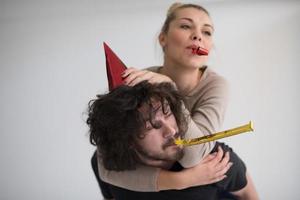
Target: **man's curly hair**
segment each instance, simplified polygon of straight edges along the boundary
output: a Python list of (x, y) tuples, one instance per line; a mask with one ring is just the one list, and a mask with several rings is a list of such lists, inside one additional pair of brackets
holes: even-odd
[[(124, 170), (133, 170), (140, 161), (134, 148), (136, 145), (136, 138), (140, 138), (143, 137), (143, 131), (145, 127), (145, 121), (141, 113), (138, 109), (143, 105), (148, 104), (150, 109), (154, 109), (152, 104), (153, 100), (161, 102), (163, 113), (167, 112), (165, 106), (167, 102), (175, 117), (180, 133), (182, 134), (186, 131), (187, 125), (187, 119), (182, 110), (182, 98), (172, 84), (168, 83), (151, 84), (146, 81), (144, 81), (132, 87), (123, 85), (106, 94), (102, 95), (97, 95), (96, 99), (90, 101), (88, 105), (88, 114), (87, 123), (90, 129), (90, 140), (91, 144), (96, 145), (97, 149), (101, 156), (103, 164), (106, 169), (119, 171)], [(158, 128), (151, 122), (153, 121), (152, 110), (149, 110), (149, 116), (150, 122), (154, 128)]]

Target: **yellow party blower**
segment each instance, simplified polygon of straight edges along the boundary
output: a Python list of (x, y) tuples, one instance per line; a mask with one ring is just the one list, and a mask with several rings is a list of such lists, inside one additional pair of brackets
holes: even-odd
[(181, 138), (175, 139), (175, 144), (178, 145), (188, 146), (200, 144), (216, 140), (223, 138), (228, 137), (246, 132), (253, 131), (253, 123), (250, 121), (248, 124), (231, 129), (220, 132), (213, 134), (201, 137), (192, 139), (179, 139)]

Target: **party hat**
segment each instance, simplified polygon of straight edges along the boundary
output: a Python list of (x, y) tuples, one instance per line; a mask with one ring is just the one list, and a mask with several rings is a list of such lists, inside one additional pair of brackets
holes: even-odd
[(106, 66), (108, 82), (110, 91), (118, 86), (122, 85), (123, 83), (122, 72), (124, 72), (127, 68), (125, 65), (111, 49), (105, 42), (103, 42), (106, 59)]

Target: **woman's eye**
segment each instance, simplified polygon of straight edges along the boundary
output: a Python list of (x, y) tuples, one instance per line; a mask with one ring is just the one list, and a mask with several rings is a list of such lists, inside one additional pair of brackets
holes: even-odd
[(208, 36), (211, 36), (213, 34), (209, 31), (204, 31), (204, 34)]
[(181, 25), (180, 27), (183, 29), (189, 29), (191, 27), (188, 25)]

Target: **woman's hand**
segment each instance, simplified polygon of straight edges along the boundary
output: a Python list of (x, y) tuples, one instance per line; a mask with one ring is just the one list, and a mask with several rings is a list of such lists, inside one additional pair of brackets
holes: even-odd
[(228, 151), (223, 158), (224, 152), (219, 146), (218, 152), (211, 154), (207, 155), (199, 164), (191, 168), (185, 169), (179, 172), (175, 172), (164, 170), (160, 170), (160, 172), (157, 181), (157, 189), (160, 190), (178, 189), (179, 190), (191, 187), (210, 184), (223, 180), (226, 176), (225, 174), (233, 164), (229, 161), (230, 157)]
[(128, 68), (123, 72), (122, 76), (124, 79), (124, 81), (125, 85), (132, 86), (133, 86), (141, 82), (146, 80), (150, 83), (154, 83), (169, 82), (175, 84), (169, 77), (158, 73), (152, 72), (148, 70), (141, 70), (133, 68)]
[(183, 173), (185, 173), (184, 177), (185, 177), (183, 188), (187, 188), (189, 187), (202, 185), (211, 184), (222, 180), (227, 177), (226, 176), (225, 174), (233, 164), (229, 161), (230, 157), (229, 156), (229, 152), (226, 152), (224, 158), (223, 157), (224, 153), (221, 147), (219, 147), (217, 152), (208, 155), (197, 165), (191, 168), (183, 170)]

